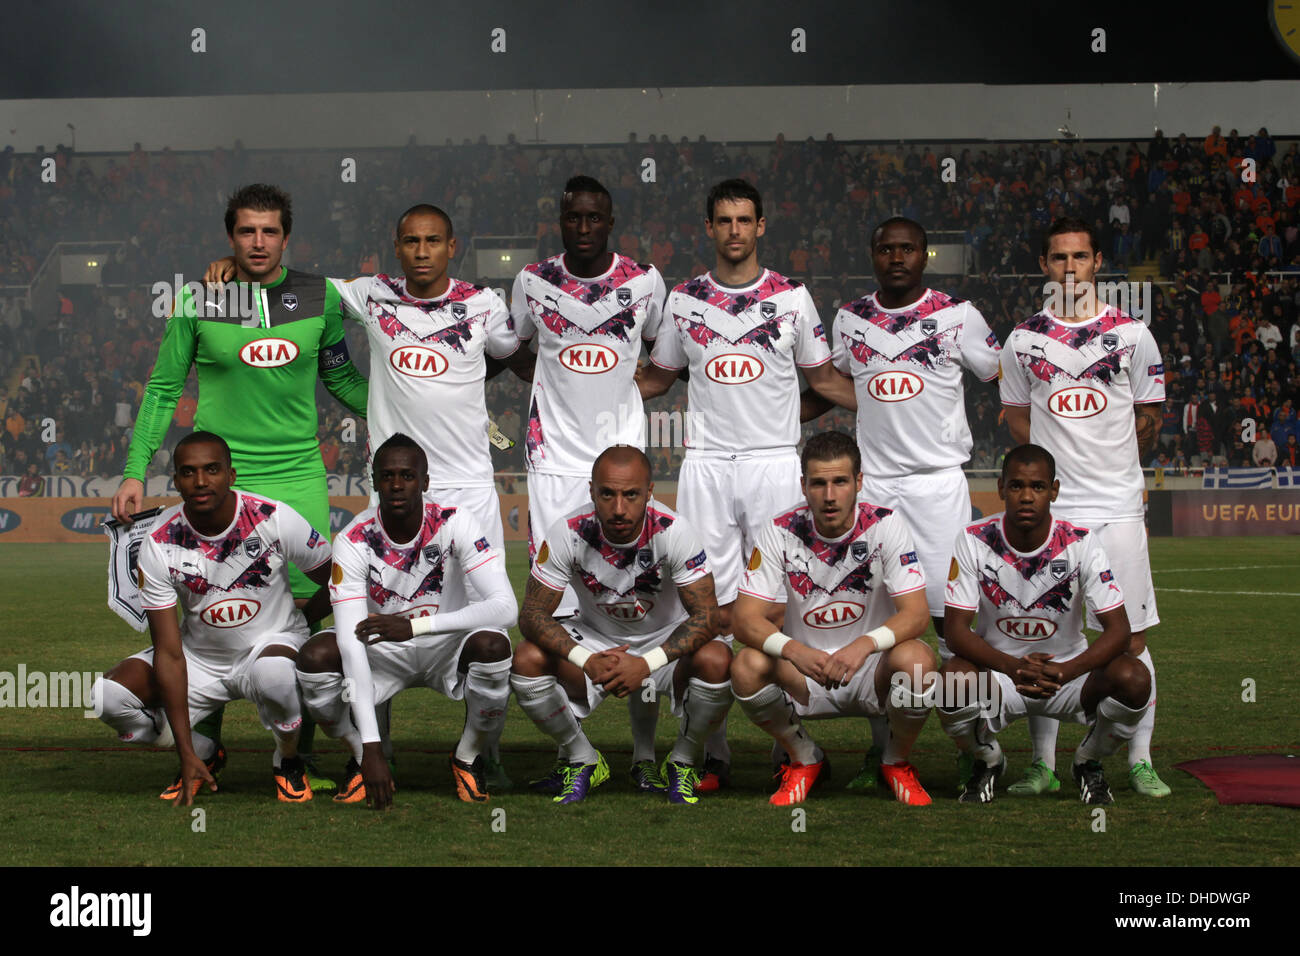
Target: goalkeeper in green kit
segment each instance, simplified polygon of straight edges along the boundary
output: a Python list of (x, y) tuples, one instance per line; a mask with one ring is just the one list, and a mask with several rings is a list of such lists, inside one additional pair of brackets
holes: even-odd
[[(235, 487), (287, 503), (328, 539), (329, 507), (325, 470), (316, 437), (318, 418), (314, 384), (318, 374), (330, 393), (357, 416), (366, 416), (368, 384), (349, 359), (337, 290), (323, 278), (281, 266), (292, 223), (290, 196), (274, 186), (253, 183), (238, 190), (228, 202), (224, 221), (235, 261), (237, 282), (255, 284), (232, 299), (197, 303), (188, 287), (179, 290), (136, 421), (122, 482), (113, 500), (113, 516), (126, 522), (143, 505), (145, 469), (164, 438), (192, 364), (197, 370), (199, 389), (195, 428), (217, 432), (229, 443), (237, 476)], [(221, 710), (195, 727), (195, 752), (208, 762), (210, 773), (224, 765), (225, 756), (219, 741)], [(292, 567), (291, 586), (301, 605), (318, 587)], [(309, 728), (305, 727), (300, 748), (306, 758), (310, 749)], [(252, 308), (231, 308), (241, 301)]]

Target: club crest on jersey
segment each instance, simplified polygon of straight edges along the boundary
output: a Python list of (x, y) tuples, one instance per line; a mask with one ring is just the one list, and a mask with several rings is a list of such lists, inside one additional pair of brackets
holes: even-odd
[(1053, 578), (1060, 580), (1065, 578), (1068, 572), (1068, 563), (1067, 559), (1052, 559), (1049, 564), (1049, 568)]
[(455, 318), (462, 319), (466, 317), (467, 313), (467, 306), (462, 302), (456, 302), (451, 304), (451, 310)]
[(245, 540), (244, 545), (244, 553), (251, 559), (256, 559), (262, 551), (263, 545), (259, 537), (253, 536)]
[(298, 299), (295, 293), (289, 292), (281, 293), (281, 302), (284, 308), (289, 311), (295, 311), (298, 307)]
[(865, 542), (854, 542), (850, 547), (850, 555), (852, 560), (856, 563), (860, 564), (864, 562), (868, 559), (870, 552), (869, 545)]
[(615, 290), (616, 301), (621, 307), (626, 308), (632, 303), (632, 293), (631, 289), (621, 287)]
[(653, 565), (653, 552), (648, 548), (643, 548), (638, 550), (636, 557), (637, 565), (643, 570), (648, 569)]
[(934, 335), (937, 330), (937, 320), (932, 318), (923, 318), (920, 322), (920, 327), (923, 334), (928, 337)]
[(422, 549), (422, 554), (426, 561), (431, 564), (437, 564), (441, 557), (441, 550), (439, 544), (431, 544)]
[(1102, 335), (1101, 339), (1101, 343), (1104, 349), (1109, 352), (1115, 351), (1119, 345), (1119, 338), (1117, 334), (1112, 332), (1107, 332)]
[(762, 316), (766, 319), (772, 319), (776, 314), (776, 303), (769, 301), (765, 301), (760, 304), (760, 311)]

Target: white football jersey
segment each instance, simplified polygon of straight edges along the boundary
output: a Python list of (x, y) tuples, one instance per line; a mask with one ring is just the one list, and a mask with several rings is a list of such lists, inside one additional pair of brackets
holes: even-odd
[(945, 596), (945, 605), (977, 612), (976, 630), (992, 648), (1019, 658), (1036, 651), (1051, 654), (1060, 662), (1073, 658), (1088, 647), (1082, 628), (1084, 601), (1099, 614), (1123, 606), (1123, 595), (1096, 534), (1056, 518), (1044, 546), (1030, 554), (1018, 552), (1007, 543), (1003, 530), (1003, 513), (970, 524), (958, 536)]
[(758, 280), (745, 288), (724, 288), (707, 273), (676, 286), (667, 299), (663, 332), (657, 337), (650, 360), (666, 369), (690, 368), (685, 446), (691, 450), (723, 454), (769, 450), (793, 450), (800, 440), (798, 367), (815, 367), (830, 361), (829, 345), (809, 291), (803, 284), (766, 269)]
[(143, 540), (138, 559), (138, 575), (143, 609), (158, 610), (173, 607), (179, 602), (185, 612), (180, 631), (185, 649), (214, 662), (233, 664), (264, 637), (279, 634), (309, 635), (306, 620), (295, 606), (285, 563), (291, 563), (306, 573), (331, 560), (331, 544), (288, 504), (236, 490), (238, 500), (232, 524), (219, 536), (205, 537), (196, 531), (185, 516), (182, 505), (171, 506), (158, 517), (156, 526)]
[(806, 504), (776, 516), (761, 526), (739, 591), (766, 601), (786, 605), (783, 633), (810, 647), (833, 653), (888, 620), (896, 611), (892, 597), (925, 588), (925, 580), (910, 531), (900, 516), (890, 509), (859, 501), (854, 526), (840, 538), (829, 542), (817, 533), (811, 511)]
[(492, 290), (452, 278), (444, 295), (433, 299), (418, 299), (407, 294), (405, 277), (394, 279), (382, 274), (347, 280), (332, 279), (349, 313), (365, 326), (371, 352), (367, 414), (371, 454), (397, 431), (416, 439), (428, 457), (430, 488), (492, 487), (494, 474), (487, 436), (489, 426), (485, 395), (486, 354), (499, 359), (510, 355), (521, 345), (511, 329), (507, 307)]
[(1098, 317), (1078, 324), (1060, 321), (1044, 310), (1018, 326), (1008, 338), (1001, 359), (1000, 396), (1005, 405), (1030, 406), (1030, 441), (1050, 450), (1056, 461), (1060, 490), (1053, 512), (1080, 522), (1142, 519), (1144, 483), (1137, 447), (1134, 404), (1164, 402), (1164, 368), (1156, 342), (1144, 324), (1109, 305)]
[(1000, 346), (979, 311), (971, 303), (929, 288), (919, 301), (899, 310), (883, 309), (874, 293), (843, 306), (834, 317), (832, 355), (837, 370), (853, 378), (858, 403), (857, 434), (864, 476), (889, 478), (962, 466), (968, 459), (973, 442), (965, 411), (962, 371), (963, 366), (983, 382), (997, 376)]
[(627, 545), (614, 545), (605, 540), (593, 506), (581, 507), (551, 527), (534, 560), (531, 574), (542, 584), (558, 592), (572, 584), (579, 606), (577, 621), (602, 635), (645, 651), (661, 643), (687, 615), (676, 590), (710, 575), (705, 552), (696, 535), (674, 511), (652, 500), (648, 505), (641, 533)]
[(634, 380), (642, 339), (653, 340), (659, 332), (665, 284), (657, 270), (615, 253), (610, 270), (590, 280), (569, 274), (562, 254), (524, 268), (515, 280), (510, 302), (515, 332), (524, 342), (538, 336), (537, 359), (529, 405), (526, 446), (528, 468), (539, 473), (589, 477), (594, 459), (611, 444), (645, 445), (642, 401)]
[(401, 545), (390, 540), (374, 507), (365, 509), (335, 538), (334, 557), (335, 567), (329, 592), (333, 603), (365, 599), (368, 613), (397, 615), (413, 618), (459, 610), (468, 604), (464, 576), (493, 560), (500, 560), (500, 556), (464, 510), (425, 500), (422, 526), (414, 539)]

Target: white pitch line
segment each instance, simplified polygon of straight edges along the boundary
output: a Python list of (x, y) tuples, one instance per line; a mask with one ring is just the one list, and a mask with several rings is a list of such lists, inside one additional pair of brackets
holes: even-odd
[(1233, 595), (1248, 596), (1265, 596), (1269, 597), (1284, 596), (1300, 597), (1300, 592), (1271, 592), (1249, 591), (1221, 591), (1215, 590), (1181, 589), (1159, 587), (1154, 590), (1175, 593), (1213, 594), (1229, 596)]
[(1213, 572), (1231, 570), (1286, 568), (1300, 567), (1300, 564), (1272, 564), (1268, 565), (1238, 566), (1161, 569), (1152, 569), (1152, 573), (1177, 573), (1200, 572)]

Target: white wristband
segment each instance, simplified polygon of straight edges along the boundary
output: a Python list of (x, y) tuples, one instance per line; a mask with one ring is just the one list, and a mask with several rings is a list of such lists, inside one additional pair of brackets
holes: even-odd
[(592, 656), (592, 652), (579, 645), (575, 645), (570, 651), (567, 659), (580, 669), (583, 669), (588, 659)]
[(434, 632), (434, 620), (432, 615), (428, 615), (410, 619), (410, 623), (412, 635), (416, 637)]
[(765, 639), (762, 648), (763, 652), (775, 658), (782, 658), (782, 648), (793, 639), (778, 630)]
[(867, 633), (867, 634), (874, 642), (878, 652), (887, 650), (896, 643), (896, 635), (889, 627), (882, 625)]
[(666, 654), (661, 647), (656, 647), (642, 657), (652, 673), (664, 666), (669, 662)]

